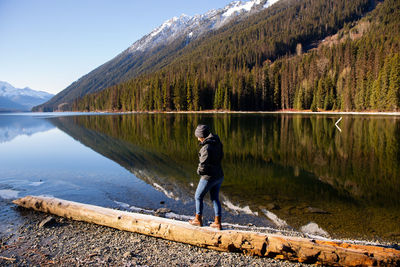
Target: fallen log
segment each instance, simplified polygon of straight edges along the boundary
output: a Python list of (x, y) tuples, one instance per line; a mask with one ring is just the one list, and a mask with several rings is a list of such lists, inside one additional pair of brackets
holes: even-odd
[(12, 201), (17, 205), (39, 211), (53, 214), (71, 219), (88, 222), (165, 239), (220, 251), (240, 252), (251, 255), (309, 263), (337, 266), (396, 266), (400, 265), (400, 250), (376, 246), (359, 245), (341, 242), (325, 241), (271, 234), (258, 233), (248, 231), (226, 230), (221, 231), (208, 227), (199, 227), (193, 226), (186, 222), (173, 220), (154, 216), (111, 209), (54, 198), (30, 196)]

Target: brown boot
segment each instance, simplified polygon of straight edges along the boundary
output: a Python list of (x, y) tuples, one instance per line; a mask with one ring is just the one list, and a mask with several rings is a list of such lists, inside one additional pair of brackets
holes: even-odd
[(194, 219), (193, 220), (189, 220), (189, 223), (192, 225), (201, 227), (202, 225), (203, 227), (202, 219), (202, 215), (200, 215), (196, 214)]
[(220, 229), (218, 230), (222, 230), (221, 220), (221, 216), (215, 216), (215, 218), (214, 222), (210, 224), (210, 227)]

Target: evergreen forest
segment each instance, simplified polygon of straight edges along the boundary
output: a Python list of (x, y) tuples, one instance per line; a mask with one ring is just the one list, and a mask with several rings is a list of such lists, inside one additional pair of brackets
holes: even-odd
[(174, 60), (158, 70), (146, 73), (127, 81), (75, 100), (72, 105), (72, 111), (97, 111), (101, 110), (114, 111), (171, 111), (227, 110), (242, 111), (306, 110), (375, 111), (398, 111), (400, 104), (400, 0), (375, 1), (371, 0), (356, 0), (352, 1), (338, 0), (281, 0), (274, 6), (241, 21), (232, 23), (217, 31), (210, 33), (191, 43), (176, 55)]

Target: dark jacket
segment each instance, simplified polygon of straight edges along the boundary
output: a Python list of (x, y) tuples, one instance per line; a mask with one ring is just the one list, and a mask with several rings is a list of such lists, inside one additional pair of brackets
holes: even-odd
[(224, 174), (222, 169), (221, 162), (223, 155), (223, 146), (218, 136), (210, 133), (200, 145), (202, 146), (199, 152), (199, 164), (197, 170), (197, 174), (199, 174), (202, 179), (215, 179), (222, 178)]

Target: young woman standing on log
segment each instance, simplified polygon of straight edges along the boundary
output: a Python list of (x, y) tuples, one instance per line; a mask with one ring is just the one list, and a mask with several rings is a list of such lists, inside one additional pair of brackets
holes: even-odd
[(189, 221), (190, 224), (197, 226), (203, 226), (202, 218), (203, 206), (203, 199), (206, 193), (210, 191), (211, 200), (213, 204), (215, 216), (215, 221), (209, 226), (222, 230), (221, 221), (221, 210), (222, 212), (221, 204), (219, 200), (219, 190), (224, 178), (221, 162), (223, 157), (223, 146), (218, 136), (210, 132), (208, 125), (198, 125), (195, 131), (195, 135), (200, 142), (201, 148), (199, 152), (199, 164), (197, 170), (197, 174), (200, 175), (200, 180), (195, 193), (196, 211), (195, 219)]

